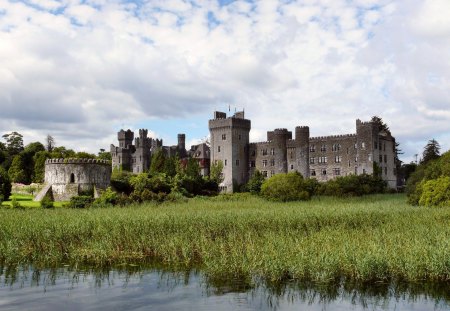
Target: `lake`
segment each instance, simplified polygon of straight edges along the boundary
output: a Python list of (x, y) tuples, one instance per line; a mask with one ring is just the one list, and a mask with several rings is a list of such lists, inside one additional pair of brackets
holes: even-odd
[(336, 284), (311, 284), (303, 282), (293, 282), (275, 285), (271, 285), (261, 280), (212, 280), (198, 271), (178, 272), (127, 265), (101, 270), (63, 266), (58, 268), (38, 270), (31, 267), (9, 268), (0, 266), (0, 310), (183, 310), (397, 310), (450, 310), (450, 283), (432, 284), (391, 282), (366, 285), (362, 284), (351, 284), (341, 281)]

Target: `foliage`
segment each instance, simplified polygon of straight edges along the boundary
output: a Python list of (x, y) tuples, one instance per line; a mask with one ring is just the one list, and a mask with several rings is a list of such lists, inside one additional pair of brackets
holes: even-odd
[(94, 205), (97, 207), (103, 207), (108, 206), (115, 205), (118, 203), (119, 199), (119, 195), (117, 192), (113, 191), (111, 187), (108, 187), (105, 191), (101, 192), (101, 193), (100, 197), (94, 200)]
[(170, 177), (174, 177), (177, 173), (177, 168), (180, 160), (177, 154), (176, 156), (172, 156), (167, 158), (165, 161), (164, 166), (164, 170), (163, 170), (166, 175)]
[(95, 159), (97, 158), (95, 154), (93, 154), (85, 152), (78, 152), (75, 154), (75, 158), (80, 158), (91, 159)]
[(131, 172), (125, 171), (118, 169), (114, 169), (112, 173), (111, 180), (111, 185), (114, 190), (120, 193), (125, 193), (123, 194), (129, 195), (133, 190), (133, 188), (131, 184), (131, 179), (134, 175)]
[(377, 195), (364, 197), (340, 199), (332, 197), (314, 198), (308, 202), (274, 203), (249, 194), (240, 194), (208, 198), (200, 197), (191, 199), (186, 203), (165, 203), (163, 208), (151, 203), (127, 208), (91, 209), (84, 211), (69, 209), (60, 209), (56, 212), (43, 209), (35, 209), (25, 212), (0, 208), (0, 262), (7, 266), (32, 264), (40, 266), (56, 266), (63, 262), (74, 266), (82, 264), (103, 267), (124, 263), (155, 263), (166, 269), (200, 269), (209, 277), (252, 277), (264, 279), (277, 284), (290, 280), (321, 282), (332, 282), (344, 279), (357, 282), (385, 282), (394, 279), (424, 283), (428, 281), (448, 281), (450, 277), (449, 219), (450, 209), (436, 209), (414, 208), (406, 204), (404, 195)]
[(17, 209), (22, 209), (25, 207), (23, 206), (22, 206), (15, 196), (13, 196), (12, 201), (12, 208)]
[(200, 172), (200, 168), (199, 164), (197, 160), (193, 158), (189, 158), (184, 172), (186, 176), (195, 180), (200, 180), (202, 177)]
[(244, 185), (243, 191), (252, 193), (253, 194), (259, 194), (261, 190), (261, 187), (264, 181), (265, 181), (265, 177), (263, 175), (259, 170), (255, 170), (254, 174), (251, 177), (245, 186)]
[(275, 175), (264, 181), (261, 187), (261, 195), (266, 198), (270, 200), (286, 202), (286, 201), (307, 200), (311, 198), (312, 193), (309, 193), (307, 188), (306, 183), (301, 174), (297, 172), (292, 172), (285, 174), (279, 174)]
[(24, 136), (19, 133), (14, 131), (8, 134), (4, 134), (2, 137), (6, 140), (6, 151), (7, 149), (9, 155), (12, 156), (19, 154), (23, 149), (24, 151), (23, 137)]
[(8, 174), (4, 168), (0, 166), (0, 196), (2, 200), (3, 201), (7, 201), (9, 198), (11, 194), (11, 189), (12, 187), (10, 179)]
[[(450, 177), (450, 151), (446, 151), (443, 155), (436, 159), (424, 162), (419, 165), (416, 170), (410, 177), (407, 183), (406, 190), (408, 198), (408, 202), (413, 205), (418, 205), (423, 203), (430, 207), (432, 202), (436, 202), (438, 205), (442, 205), (440, 199), (436, 198), (446, 196), (445, 188), (439, 187), (440, 193), (434, 193), (429, 187), (436, 184), (437, 181), (446, 181), (441, 177)], [(429, 180), (430, 181), (426, 189), (425, 186)], [(427, 193), (424, 193), (425, 189)]]
[(8, 171), (8, 173), (12, 181), (12, 182), (25, 184), (29, 182), (25, 169), (25, 164), (23, 160), (23, 156), (21, 154), (17, 154), (19, 155), (14, 156), (12, 163)]
[(45, 162), (49, 157), (50, 159), (50, 153), (47, 151), (40, 151), (33, 155), (34, 169), (33, 178), (33, 182), (39, 183), (43, 183), (45, 178)]
[(47, 196), (45, 196), (40, 202), (40, 206), (43, 208), (47, 209), (52, 208), (54, 208), (54, 203), (52, 199), (51, 201), (51, 198)]
[(438, 159), (440, 155), (440, 146), (438, 142), (434, 139), (430, 139), (424, 149), (422, 157), (421, 164), (424, 164), (432, 160)]
[(381, 193), (385, 192), (387, 186), (385, 181), (380, 178), (382, 177), (365, 174), (360, 175), (356, 175), (340, 176), (321, 184), (318, 188), (318, 192), (323, 195), (335, 196), (339, 197), (354, 196), (360, 196), (364, 195)]
[(150, 171), (151, 174), (163, 173), (164, 171), (166, 158), (162, 148), (159, 148), (152, 154), (151, 158)]
[(223, 174), (222, 174), (224, 166), (222, 161), (220, 160), (210, 164), (210, 178), (211, 180), (216, 182), (218, 185), (222, 183), (223, 181)]
[(427, 181), (423, 181), (421, 184), (421, 195), (419, 201), (419, 205), (431, 207), (434, 206), (450, 206), (450, 177), (446, 176), (444, 177), (440, 177), (436, 179), (432, 179)]
[(389, 128), (386, 123), (382, 120), (382, 118), (377, 116), (373, 116), (371, 119), (371, 122), (376, 124), (378, 127), (378, 129), (380, 132), (383, 131), (389, 134), (391, 133)]
[(63, 146), (59, 146), (61, 147), (54, 147), (50, 155), (51, 158), (74, 158), (76, 157), (76, 153), (75, 151), (71, 149), (67, 149)]
[(71, 208), (86, 208), (90, 206), (94, 199), (90, 196), (86, 196), (83, 195), (79, 196), (75, 196), (71, 198), (68, 206)]
[(46, 151), (51, 152), (52, 152), (54, 147), (55, 147), (55, 142), (54, 138), (50, 135), (48, 134), (46, 138)]

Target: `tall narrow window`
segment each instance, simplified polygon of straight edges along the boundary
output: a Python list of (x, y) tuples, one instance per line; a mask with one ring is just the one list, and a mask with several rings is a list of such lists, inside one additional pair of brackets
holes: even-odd
[(222, 140), (226, 140), (226, 134), (222, 134)]
[(75, 181), (75, 177), (73, 172), (70, 176), (70, 183), (74, 183)]

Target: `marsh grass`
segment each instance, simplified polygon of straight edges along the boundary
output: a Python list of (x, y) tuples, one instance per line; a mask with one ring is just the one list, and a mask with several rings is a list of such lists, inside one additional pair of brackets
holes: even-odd
[(185, 203), (150, 204), (116, 208), (78, 210), (64, 209), (0, 210), (0, 261), (5, 265), (20, 265), (31, 263), (36, 266), (49, 267), (66, 263), (71, 265), (87, 264), (99, 267), (126, 263), (157, 263), (166, 267), (186, 269), (201, 268), (211, 279), (232, 278), (249, 279), (255, 277), (275, 283), (293, 279), (320, 282), (335, 282), (342, 279), (366, 282), (395, 280), (410, 281), (450, 281), (450, 208), (433, 209), (410, 207), (402, 195), (378, 195), (359, 198), (341, 199), (320, 197), (307, 202), (279, 203), (269, 202), (254, 196), (239, 195), (211, 198), (194, 198)]

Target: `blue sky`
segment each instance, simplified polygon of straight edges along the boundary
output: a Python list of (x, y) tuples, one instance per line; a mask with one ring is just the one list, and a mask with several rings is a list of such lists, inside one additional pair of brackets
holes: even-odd
[(265, 140), (265, 131), (275, 128), (285, 127), (292, 130), (296, 125), (309, 125), (313, 136), (355, 132), (355, 119), (369, 120), (372, 115), (381, 116), (390, 127), (405, 153), (401, 158), (409, 163), (430, 138), (435, 138), (441, 143), (443, 151), (450, 149), (450, 21), (450, 1), (446, 0), (314, 0), (292, 1), (283, 0), (239, 1), (150, 0), (146, 1), (68, 0), (42, 0), (12, 1), (4, 0), (0, 12), (0, 134), (16, 130), (23, 133), (27, 142), (44, 139), (48, 133), (54, 136), (58, 145), (92, 152), (116, 142), (116, 132), (123, 127), (135, 130), (143, 127), (168, 144), (174, 144), (178, 132), (186, 133), (188, 144), (199, 142), (208, 135), (207, 123), (214, 110), (243, 109), (252, 121), (251, 141)]

